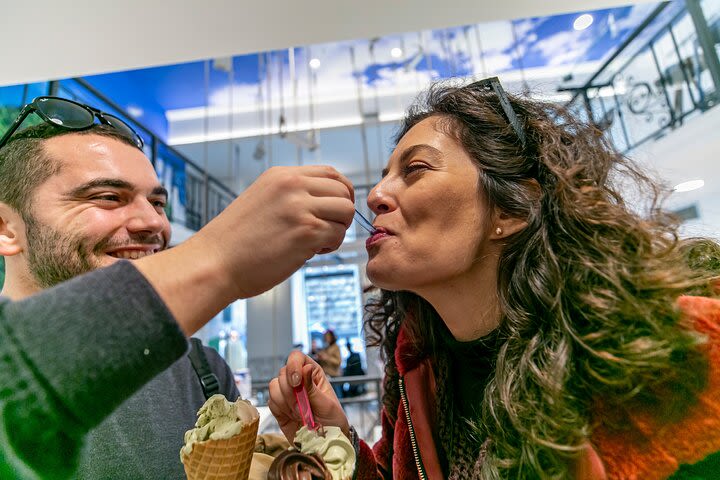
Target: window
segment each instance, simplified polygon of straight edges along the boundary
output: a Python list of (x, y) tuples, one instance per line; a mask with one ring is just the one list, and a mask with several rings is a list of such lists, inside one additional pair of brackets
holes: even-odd
[(354, 350), (364, 356), (364, 342), (362, 338), (362, 304), (359, 269), (357, 265), (333, 265), (327, 266), (306, 267), (293, 277), (293, 336), (295, 344), (302, 344), (304, 352), (309, 352), (313, 339), (321, 346), (323, 334), (328, 329), (333, 330), (338, 340), (344, 362), (348, 355), (346, 344), (349, 340)]

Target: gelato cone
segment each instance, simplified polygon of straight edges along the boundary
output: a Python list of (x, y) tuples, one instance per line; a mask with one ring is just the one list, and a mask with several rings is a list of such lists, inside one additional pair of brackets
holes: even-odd
[(217, 394), (210, 397), (198, 412), (198, 418), (194, 429), (187, 431), (185, 435), (185, 444), (181, 450), (180, 455), (188, 480), (247, 480), (254, 450), (259, 420), (259, 413), (249, 402), (239, 399), (234, 403), (228, 402), (223, 395)]

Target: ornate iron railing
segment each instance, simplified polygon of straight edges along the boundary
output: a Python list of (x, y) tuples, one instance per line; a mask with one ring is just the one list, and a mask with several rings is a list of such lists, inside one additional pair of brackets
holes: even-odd
[(720, 92), (720, 64), (716, 48), (720, 43), (720, 18), (713, 19), (708, 23), (699, 0), (687, 0), (683, 2), (662, 2), (637, 29), (584, 85), (577, 87), (564, 86), (559, 90), (574, 91), (574, 96), (567, 106), (587, 117), (606, 133), (620, 151), (627, 152), (647, 141), (661, 137), (669, 130), (677, 128), (689, 117), (703, 112), (717, 104)]

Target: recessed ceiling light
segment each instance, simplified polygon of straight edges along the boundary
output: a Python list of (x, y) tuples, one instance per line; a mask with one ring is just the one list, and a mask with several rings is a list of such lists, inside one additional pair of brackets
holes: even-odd
[(702, 188), (704, 185), (704, 180), (698, 179), (696, 180), (692, 180), (680, 183), (673, 188), (673, 192), (686, 192)]
[(313, 69), (317, 69), (320, 67), (321, 63), (319, 59), (317, 58), (312, 58), (309, 63), (309, 66)]
[(396, 48), (392, 48), (390, 53), (393, 58), (400, 58), (402, 55), (403, 53), (401, 48), (395, 47)]
[(589, 27), (593, 22), (593, 16), (589, 14), (582, 14), (576, 18), (573, 24), (573, 28), (578, 31), (583, 30)]

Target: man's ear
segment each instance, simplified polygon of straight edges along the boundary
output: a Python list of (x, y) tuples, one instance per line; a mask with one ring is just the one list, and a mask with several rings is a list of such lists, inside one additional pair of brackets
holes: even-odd
[(6, 203), (0, 202), (0, 255), (5, 256), (11, 256), (16, 255), (22, 252), (25, 244), (25, 223), (20, 213)]

